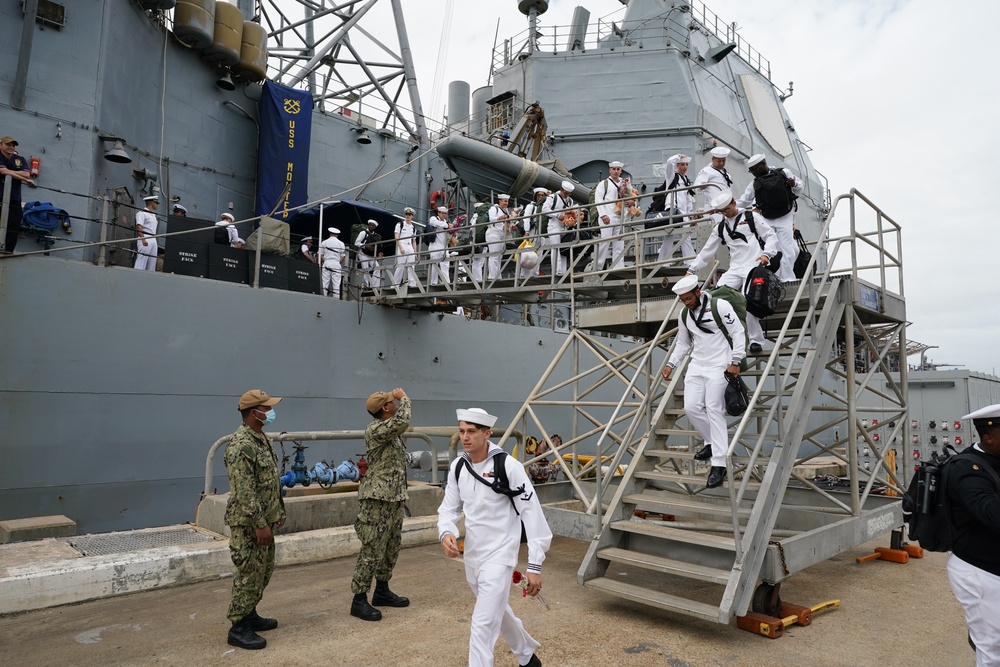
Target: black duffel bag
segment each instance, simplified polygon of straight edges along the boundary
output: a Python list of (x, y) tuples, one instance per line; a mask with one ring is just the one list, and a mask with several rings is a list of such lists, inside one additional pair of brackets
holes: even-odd
[(799, 250), (793, 266), (793, 271), (796, 278), (801, 280), (805, 277), (807, 268), (812, 258), (812, 254), (808, 249), (800, 231), (796, 229), (793, 234), (798, 246)]
[(748, 407), (749, 403), (749, 398), (748, 389), (741, 377), (725, 372), (725, 376), (728, 382), (725, 392), (725, 406), (727, 414), (734, 417), (742, 415)]
[(746, 306), (747, 312), (759, 318), (766, 317), (774, 313), (777, 303), (785, 295), (780, 279), (768, 268), (759, 265), (749, 271), (744, 287), (744, 293), (747, 302)]

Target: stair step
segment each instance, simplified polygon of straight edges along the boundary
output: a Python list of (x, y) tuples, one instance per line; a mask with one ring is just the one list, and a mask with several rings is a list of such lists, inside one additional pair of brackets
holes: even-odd
[(622, 520), (613, 522), (609, 525), (614, 530), (653, 537), (666, 540), (726, 550), (735, 552), (735, 543), (733, 538), (712, 533), (676, 528), (641, 520)]
[[(693, 459), (694, 451), (683, 450), (679, 451), (664, 449), (654, 449), (644, 449), (644, 455), (651, 458), (666, 459), (689, 460)], [(749, 456), (739, 456), (735, 455), (730, 458), (732, 465), (737, 466), (746, 464), (748, 460)], [(768, 455), (760, 455), (756, 461), (756, 465), (766, 465), (769, 459)]]
[(670, 436), (674, 435), (679, 436), (692, 436), (701, 437), (697, 430), (692, 429), (670, 428), (659, 428), (654, 430), (654, 435), (659, 436)]
[[(722, 505), (688, 499), (679, 497), (645, 493), (637, 494), (628, 494), (622, 498), (622, 502), (632, 504), (646, 508), (653, 508), (658, 511), (667, 510), (667, 513), (674, 514), (676, 510), (686, 510), (729, 517), (732, 513), (729, 505)], [(751, 509), (740, 507), (737, 514), (748, 517), (751, 513)]]
[(730, 570), (724, 570), (643, 553), (619, 548), (612, 547), (599, 550), (597, 554), (598, 558), (646, 569), (719, 584), (727, 584), (730, 576)]
[(719, 622), (720, 611), (719, 607), (640, 587), (635, 585), (604, 577), (600, 577), (585, 582), (585, 586), (608, 594), (637, 602), (714, 622)]
[[(703, 486), (706, 478), (702, 475), (692, 475), (673, 472), (668, 472), (652, 470), (650, 471), (638, 471), (634, 473), (635, 478), (657, 481), (691, 485), (698, 485)], [(755, 480), (750, 480), (747, 485), (748, 488), (759, 488), (760, 483)]]

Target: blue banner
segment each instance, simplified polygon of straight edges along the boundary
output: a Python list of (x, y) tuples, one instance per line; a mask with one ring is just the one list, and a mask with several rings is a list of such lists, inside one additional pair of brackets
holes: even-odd
[(260, 107), (260, 128), (256, 206), (256, 215), (268, 215), (274, 209), (273, 217), (284, 222), (290, 216), (289, 209), (307, 203), (307, 196), (310, 137), (311, 133), (312, 100), (309, 92), (286, 87), (265, 81)]

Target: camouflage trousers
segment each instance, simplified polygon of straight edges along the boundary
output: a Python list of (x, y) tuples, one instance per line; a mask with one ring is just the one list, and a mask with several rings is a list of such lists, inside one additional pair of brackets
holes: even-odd
[(230, 542), (231, 557), (236, 569), (233, 580), (232, 591), (232, 598), (227, 617), (231, 622), (238, 622), (255, 609), (261, 598), (273, 571), (275, 560), (275, 547), (273, 542), (268, 546), (261, 546), (256, 543), (256, 530), (249, 526), (232, 526)]
[(354, 527), (362, 545), (353, 575), (351, 587), (353, 594), (365, 593), (369, 591), (373, 577), (378, 581), (389, 581), (400, 551), (403, 514), (403, 503), (362, 498), (359, 502), (359, 513)]

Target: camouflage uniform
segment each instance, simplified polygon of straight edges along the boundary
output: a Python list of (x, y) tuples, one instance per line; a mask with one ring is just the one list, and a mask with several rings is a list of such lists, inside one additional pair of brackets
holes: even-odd
[(354, 526), (362, 545), (352, 580), (352, 591), (355, 595), (368, 592), (373, 576), (378, 581), (388, 581), (391, 577), (401, 544), (403, 505), (408, 498), (405, 465), (405, 447), (400, 435), (408, 428), (411, 414), (411, 402), (407, 396), (400, 399), (397, 414), (388, 420), (375, 419), (365, 430), (366, 454), (368, 469), (359, 486), (359, 514)]
[(230, 551), (236, 570), (233, 581), (232, 598), (227, 617), (236, 624), (255, 609), (273, 572), (275, 556), (275, 543), (262, 547), (256, 543), (256, 529), (270, 526), (273, 532), (286, 515), (280, 492), (278, 461), (270, 440), (264, 433), (259, 434), (243, 423), (235, 432), (226, 449), (224, 458), (230, 480), (230, 495), (226, 509), (225, 523), (231, 527)]

